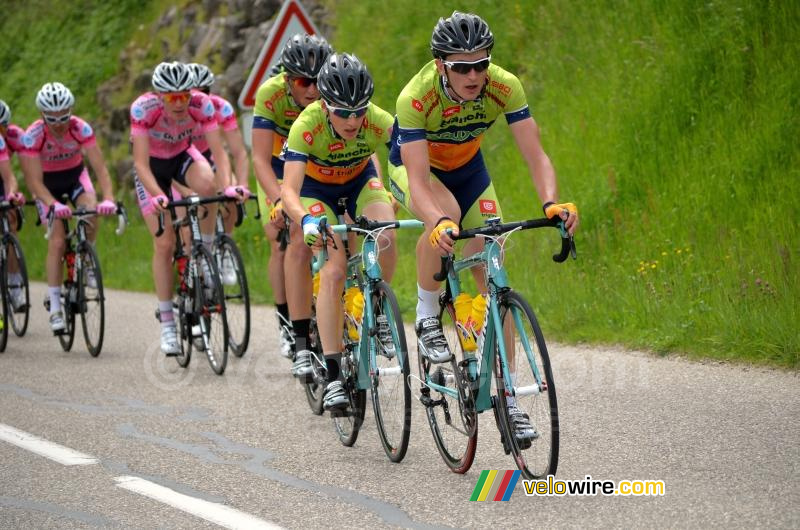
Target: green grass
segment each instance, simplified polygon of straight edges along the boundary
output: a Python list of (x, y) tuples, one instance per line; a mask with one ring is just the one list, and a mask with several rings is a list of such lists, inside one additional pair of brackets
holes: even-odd
[[(330, 36), (336, 49), (357, 53), (369, 66), (377, 83), (375, 102), (391, 112), (400, 89), (430, 57), (428, 42), (435, 21), (455, 8), (482, 14), (497, 37), (492, 60), (521, 77), (547, 152), (557, 169), (562, 198), (578, 203), (583, 220), (577, 239), (579, 261), (557, 266), (548, 257), (559, 245), (556, 236), (539, 231), (516, 235), (508, 260), (513, 284), (530, 298), (549, 339), (571, 342), (612, 343), (661, 352), (683, 352), (699, 358), (731, 359), (796, 368), (800, 359), (798, 259), (800, 100), (800, 66), (799, 5), (791, 2), (750, 1), (712, 2), (663, 1), (515, 2), (474, 1), (416, 3), (399, 17), (374, 16), (386, 8), (376, 0), (329, 0), (327, 21), (337, 32)], [(33, 96), (44, 81), (61, 78), (76, 92), (78, 114), (97, 119), (96, 86), (119, 70), (118, 55), (130, 41), (144, 47), (131, 72), (162, 59), (161, 38), (175, 46), (179, 35), (176, 22), (151, 35), (151, 26), (168, 2), (64, 2), (11, 0), (0, 27), (18, 45), (0, 48), (0, 96), (12, 105), (16, 122), (25, 124), (34, 118)], [(119, 191), (131, 210), (132, 225), (124, 238), (115, 238), (107, 222), (98, 245), (108, 286), (151, 291), (151, 245), (129, 189)], [(503, 119), (485, 137), (483, 151), (508, 220), (540, 216), (540, 204)], [(266, 277), (266, 245), (259, 224), (250, 218), (236, 235), (245, 257), (256, 301), (272, 300)], [(409, 315), (415, 304), (415, 264), (411, 261), (416, 234), (400, 233), (401, 257), (395, 283), (403, 310)], [(21, 235), (33, 277), (42, 278), (45, 246), (31, 222)], [(131, 101), (136, 94), (127, 85), (112, 95), (117, 104)], [(116, 147), (113, 157), (129, 156), (125, 147)]]

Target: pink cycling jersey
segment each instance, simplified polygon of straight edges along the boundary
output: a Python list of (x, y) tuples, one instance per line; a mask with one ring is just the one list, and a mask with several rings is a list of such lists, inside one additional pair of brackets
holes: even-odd
[(9, 151), (9, 156), (14, 153), (22, 151), (24, 146), (22, 142), (25, 132), (25, 130), (14, 124), (9, 124), (5, 136), (6, 147)]
[(96, 145), (96, 141), (93, 129), (87, 122), (76, 116), (70, 116), (69, 127), (62, 137), (56, 137), (40, 118), (29, 126), (22, 138), (22, 149), (19, 155), (32, 158), (40, 158), (43, 172), (56, 172), (75, 168), (83, 163), (82, 149)]
[(200, 92), (192, 92), (188, 107), (188, 113), (185, 118), (178, 120), (168, 116), (164, 108), (161, 97), (157, 93), (148, 92), (136, 99), (131, 107), (131, 136), (149, 136), (149, 155), (154, 158), (171, 159), (189, 148), (193, 131), (197, 125), (203, 134), (218, 128), (213, 103), (208, 96)]
[[(225, 99), (215, 94), (209, 94), (208, 96), (211, 100), (215, 109), (215, 117), (218, 124), (225, 131), (237, 130), (238, 124), (233, 106)], [(202, 130), (198, 127), (196, 127), (192, 137), (192, 142), (200, 152), (204, 152), (209, 148), (208, 143)]]

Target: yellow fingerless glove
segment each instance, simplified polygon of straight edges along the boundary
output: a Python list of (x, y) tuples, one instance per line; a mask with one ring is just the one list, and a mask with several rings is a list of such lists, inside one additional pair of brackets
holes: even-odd
[(278, 199), (270, 212), (270, 221), (274, 221), (280, 217), (282, 213), (282, 200)]
[(458, 232), (458, 225), (453, 221), (446, 217), (442, 217), (432, 231), (429, 238), (432, 247), (436, 248), (439, 246), (439, 242), (441, 238), (442, 233), (449, 229)]
[(548, 219), (552, 219), (554, 217), (559, 216), (562, 211), (566, 210), (572, 214), (577, 214), (578, 211), (576, 206), (572, 203), (562, 203), (558, 204), (553, 202), (548, 202), (543, 205), (543, 210), (545, 215)]

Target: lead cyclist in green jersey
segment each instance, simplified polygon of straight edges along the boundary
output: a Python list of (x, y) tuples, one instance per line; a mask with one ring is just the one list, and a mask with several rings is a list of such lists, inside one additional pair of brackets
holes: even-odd
[[(572, 203), (559, 204), (555, 171), (541, 144), (538, 126), (530, 114), (522, 84), (516, 76), (491, 63), (490, 53), (494, 43), (494, 37), (485, 21), (476, 15), (454, 12), (449, 18), (439, 18), (430, 40), (433, 58), (403, 89), (395, 105), (397, 113), (390, 154), (389, 173), (392, 191), (396, 199), (426, 224), (426, 229), (417, 244), (418, 299), (416, 325), (419, 353), (435, 363), (449, 361), (452, 355), (442, 332), (438, 303), (440, 284), (433, 277), (440, 267), (440, 256), (453, 252), (454, 241), (447, 233), (481, 226), (487, 218), (503, 216), (480, 150), (483, 134), (500, 115), (505, 116), (517, 146), (525, 161), (547, 217), (559, 216), (566, 221), (566, 229), (573, 234), (578, 225), (577, 209)], [(519, 433), (532, 429), (524, 413), (517, 414), (513, 397), (509, 397), (510, 415)], [(465, 246), (464, 253), (471, 254), (481, 249), (483, 238), (475, 238)], [(487, 290), (481, 272), (475, 269), (477, 282), (482, 293)]]
[[(303, 230), (305, 243), (312, 246), (320, 247), (320, 218), (336, 219), (336, 209), (340, 199), (346, 199), (347, 214), (353, 219), (362, 214), (373, 220), (390, 221), (395, 219), (390, 199), (381, 181), (375, 152), (378, 146), (389, 141), (392, 122), (391, 115), (370, 102), (374, 89), (373, 81), (365, 66), (354, 56), (347, 54), (332, 54), (325, 62), (317, 78), (321, 101), (310, 104), (292, 125), (284, 152), (285, 163), (285, 180), (281, 194), (285, 210)], [(349, 402), (341, 376), (343, 314), (342, 299), (347, 264), (341, 236), (330, 234), (336, 246), (329, 249), (329, 259), (320, 272), (320, 288), (316, 304), (317, 321), (327, 368), (327, 381), (322, 406), (327, 410), (346, 408)], [(390, 282), (396, 263), (396, 252), (393, 233), (384, 233), (379, 260), (386, 281)], [(292, 371), (298, 377), (305, 380), (312, 371), (311, 352), (299, 350)], [(308, 264), (292, 261), (292, 268), (308, 271)], [(378, 329), (379, 337), (392, 333), (387, 329)]]

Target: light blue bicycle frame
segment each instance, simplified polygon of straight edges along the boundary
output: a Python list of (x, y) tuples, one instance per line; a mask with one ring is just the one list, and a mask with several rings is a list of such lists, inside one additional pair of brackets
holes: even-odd
[[(492, 408), (491, 391), (492, 368), (495, 361), (495, 342), (498, 346), (506, 391), (510, 391), (512, 395), (527, 395), (538, 394), (541, 390), (542, 378), (536, 365), (532, 348), (517, 307), (512, 306), (511, 309), (523, 346), (537, 383), (528, 387), (514, 388), (512, 384), (508, 366), (505, 341), (502, 331), (502, 325), (498, 301), (500, 292), (509, 288), (507, 275), (502, 263), (502, 248), (496, 239), (487, 238), (483, 251), (453, 262), (452, 267), (447, 273), (453, 301), (461, 292), (458, 276), (459, 272), (476, 266), (486, 266), (487, 274), (487, 286), (489, 295), (488, 318), (478, 339), (478, 347), (481, 351), (480, 357), (465, 351), (465, 357), (468, 361), (470, 383), (479, 383), (475, 394), (475, 408), (479, 412)], [(431, 382), (429, 373), (425, 382), (428, 387), (458, 400), (458, 390)]]
[[(356, 286), (362, 291), (365, 301), (364, 311), (358, 344), (354, 351), (354, 362), (357, 366), (357, 388), (362, 389), (372, 388), (372, 378), (377, 378), (379, 374), (375, 358), (376, 353), (374, 342), (369, 339), (375, 326), (375, 317), (371, 303), (374, 285), (382, 280), (381, 269), (378, 259), (378, 246), (373, 232), (362, 232), (364, 236), (361, 253), (352, 255), (348, 258), (345, 288)], [(423, 227), (423, 223), (416, 220), (397, 220), (395, 228), (418, 228)], [(329, 226), (334, 233), (341, 234), (344, 240), (347, 233), (347, 224), (338, 224)], [(322, 259), (315, 259), (313, 267), (315, 272), (325, 264), (324, 250)], [(400, 344), (395, 326), (390, 326), (395, 344)], [(395, 375), (400, 375), (402, 363), (397, 366), (387, 370), (396, 370)], [(397, 355), (408, 353), (398, 351)], [(359, 261), (361, 270), (359, 274)]]

